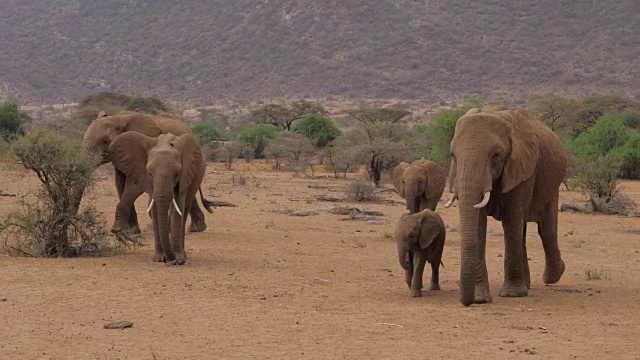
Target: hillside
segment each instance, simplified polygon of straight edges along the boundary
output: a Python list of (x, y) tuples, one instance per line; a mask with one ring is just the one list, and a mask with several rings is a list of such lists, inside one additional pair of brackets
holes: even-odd
[(551, 91), (572, 95), (612, 92), (640, 98), (640, 2), (634, 0), (517, 2), (506, 0), (487, 0), (473, 3), (461, 0), (316, 1), (302, 0), (232, 0), (175, 2), (166, 0), (48, 0), (1, 0), (0, 4), (6, 11), (0, 24), (0, 96), (32, 103), (55, 103), (76, 101), (87, 94), (105, 90), (207, 103), (216, 98), (264, 98), (294, 96), (328, 96), (424, 99), (434, 102), (454, 100), (469, 94), (491, 99), (524, 98), (533, 93)]

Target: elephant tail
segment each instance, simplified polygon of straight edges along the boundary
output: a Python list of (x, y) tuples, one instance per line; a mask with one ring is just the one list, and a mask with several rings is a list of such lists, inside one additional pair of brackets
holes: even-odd
[(213, 213), (213, 211), (211, 208), (212, 206), (215, 207), (214, 202), (211, 201), (206, 199), (203, 195), (201, 188), (200, 186), (199, 190), (201, 201), (206, 210), (210, 213)]

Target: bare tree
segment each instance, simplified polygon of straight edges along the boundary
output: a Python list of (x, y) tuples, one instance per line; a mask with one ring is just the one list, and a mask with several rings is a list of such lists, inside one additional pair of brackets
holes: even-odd
[(412, 157), (413, 151), (409, 146), (401, 141), (403, 132), (397, 123), (412, 112), (400, 109), (382, 108), (375, 108), (371, 109), (360, 109), (347, 111), (347, 113), (358, 122), (359, 127), (365, 134), (365, 140), (358, 147), (361, 159), (367, 166), (367, 171), (371, 179), (377, 187), (379, 186), (383, 171), (388, 171), (397, 165), (400, 161)]
[(257, 123), (266, 123), (281, 127), (285, 130), (290, 131), (293, 123), (301, 119), (305, 116), (311, 114), (326, 114), (326, 110), (322, 106), (317, 103), (304, 100), (294, 102), (291, 107), (287, 107), (276, 104), (267, 104), (251, 113), (251, 118)]
[(236, 141), (231, 141), (223, 144), (215, 149), (215, 155), (216, 159), (221, 160), (225, 163), (226, 168), (230, 170), (232, 166), (233, 161), (238, 158), (242, 154), (247, 153), (247, 148), (250, 148), (247, 145)]
[(571, 121), (575, 114), (577, 105), (575, 100), (551, 94), (532, 99), (536, 104), (533, 110), (533, 114), (535, 115), (553, 131), (559, 131), (571, 126)]
[(279, 170), (282, 160), (286, 160), (290, 170), (296, 173), (303, 172), (308, 165), (310, 160), (315, 154), (315, 149), (311, 140), (301, 135), (290, 132), (281, 132), (274, 141), (270, 142), (265, 149), (265, 154), (270, 158), (274, 159), (276, 163), (274, 168)]

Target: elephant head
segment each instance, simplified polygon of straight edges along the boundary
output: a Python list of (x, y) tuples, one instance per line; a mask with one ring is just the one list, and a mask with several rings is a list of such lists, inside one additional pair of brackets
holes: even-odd
[(172, 261), (176, 258), (169, 239), (170, 223), (172, 230), (176, 225), (182, 230), (177, 233), (183, 238), (176, 241), (183, 241), (184, 235), (184, 222), (181, 217), (186, 216), (185, 209), (189, 208), (203, 178), (206, 165), (202, 157), (199, 143), (193, 135), (185, 134), (178, 137), (170, 133), (154, 138), (135, 132), (129, 131), (115, 137), (113, 141), (107, 150), (107, 159), (113, 162), (114, 166), (123, 170), (137, 184), (150, 194), (151, 200), (148, 211), (153, 211), (154, 229), (154, 234), (159, 242), (168, 262)]
[(143, 114), (129, 111), (125, 111), (113, 116), (107, 116), (105, 112), (101, 111), (85, 132), (82, 145), (83, 149), (92, 153), (102, 155), (102, 164), (108, 162), (105, 156), (107, 150), (116, 136), (128, 131), (134, 131), (142, 133), (152, 137), (158, 137), (162, 132), (151, 117)]
[(438, 164), (427, 160), (419, 159), (410, 164), (402, 161), (393, 171), (392, 178), (395, 189), (398, 194), (406, 200), (406, 209), (411, 213), (415, 213), (421, 211), (421, 202), (431, 198), (434, 206), (442, 195), (446, 178), (445, 170)]
[(509, 192), (533, 175), (539, 159), (539, 140), (531, 119), (524, 110), (509, 111), (475, 112), (466, 114), (457, 121), (454, 137), (451, 143), (452, 160), (449, 177), (449, 191), (453, 193), (449, 205), (457, 198), (459, 202), (461, 245), (461, 276), (460, 281), (461, 303), (467, 306), (474, 302), (478, 233), (480, 216), (486, 216), (485, 206), (491, 206), (491, 199)]
[(440, 217), (432, 211), (428, 209), (418, 213), (409, 214), (405, 212), (400, 218), (397, 225), (395, 235), (397, 241), (398, 257), (399, 262), (403, 269), (408, 270), (412, 267), (412, 257), (410, 253), (412, 249), (425, 249), (431, 245), (436, 238), (444, 232), (444, 225)]

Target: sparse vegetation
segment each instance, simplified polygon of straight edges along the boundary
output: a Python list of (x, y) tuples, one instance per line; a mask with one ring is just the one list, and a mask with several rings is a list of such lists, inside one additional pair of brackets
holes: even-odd
[(276, 104), (271, 104), (265, 105), (251, 113), (251, 116), (257, 124), (271, 124), (280, 127), (284, 130), (291, 131), (292, 124), (297, 121), (308, 115), (317, 114), (325, 114), (326, 110), (320, 105), (316, 103), (304, 100), (300, 100), (295, 102), (289, 107)]
[(586, 280), (604, 280), (608, 279), (607, 274), (604, 270), (592, 269), (590, 268), (585, 270), (585, 274)]
[(215, 160), (219, 160), (224, 162), (227, 169), (229, 170), (232, 168), (232, 164), (234, 160), (243, 155), (245, 156), (253, 154), (252, 149), (248, 145), (241, 143), (237, 141), (230, 141), (222, 144), (217, 147), (214, 151)]
[(346, 185), (345, 192), (348, 199), (359, 202), (365, 202), (378, 200), (374, 192), (376, 186), (371, 182), (367, 180), (363, 179), (359, 179), (350, 182)]
[(150, 97), (127, 96), (129, 95), (110, 92), (103, 92), (98, 94), (88, 96), (81, 100), (74, 116), (76, 122), (80, 122), (84, 124), (88, 124), (96, 118), (99, 112), (103, 111), (108, 115), (114, 115), (122, 111), (131, 111), (140, 112), (152, 115), (168, 112), (168, 108), (160, 98)]
[(282, 160), (286, 160), (288, 166), (290, 170), (297, 174), (305, 171), (311, 158), (315, 155), (315, 150), (310, 139), (297, 133), (289, 132), (280, 132), (274, 141), (270, 142), (265, 149), (265, 153), (266, 157), (275, 161), (274, 169), (280, 169)]
[[(92, 175), (99, 161), (97, 157), (79, 151), (81, 143), (47, 130), (40, 130), (19, 139), (12, 145), (11, 150), (24, 167), (34, 172), (38, 177), (42, 184), (36, 201), (21, 200), (21, 209), (10, 213), (7, 219), (2, 223), (0, 237), (9, 254), (43, 257), (99, 256), (108, 254), (119, 248), (110, 241), (104, 225), (104, 219), (90, 203), (80, 210), (80, 202), (85, 190), (92, 182)], [(135, 238), (121, 237), (122, 243), (135, 243)]]
[(276, 137), (278, 133), (283, 130), (272, 124), (258, 124), (245, 129), (241, 131), (238, 139), (242, 142), (252, 147), (254, 151), (255, 158), (264, 158), (264, 150), (268, 143)]
[(18, 105), (14, 102), (5, 102), (0, 104), (0, 137), (6, 142), (10, 142), (14, 140), (18, 137), (24, 135), (24, 129), (21, 115), (18, 109)]

